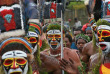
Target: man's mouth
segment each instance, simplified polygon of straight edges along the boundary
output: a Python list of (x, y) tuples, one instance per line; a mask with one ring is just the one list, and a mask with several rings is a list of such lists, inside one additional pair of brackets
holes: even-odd
[(51, 42), (51, 45), (57, 45), (59, 43), (55, 42)]
[(104, 44), (99, 44), (101, 48), (103, 51), (106, 50), (106, 45)]
[(23, 74), (20, 72), (12, 72), (9, 74)]

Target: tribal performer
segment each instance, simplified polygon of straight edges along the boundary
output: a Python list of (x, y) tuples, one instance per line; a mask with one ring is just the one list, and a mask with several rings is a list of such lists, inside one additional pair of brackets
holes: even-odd
[(110, 54), (109, 56), (110, 52), (110, 46), (109, 48), (110, 44), (109, 46), (110, 42), (110, 39), (109, 41), (110, 35), (110, 23), (108, 21), (104, 20), (99, 19), (101, 20), (97, 21), (96, 25), (97, 23), (97, 29), (98, 41), (99, 46), (100, 44), (101, 51), (99, 48), (99, 53), (93, 55), (91, 59), (90, 68), (90, 72), (91, 72), (95, 74), (105, 74), (103, 73), (108, 74), (110, 73), (109, 68), (110, 70), (110, 59), (109, 61)]
[[(60, 25), (57, 23), (51, 23), (53, 24), (49, 24), (47, 27), (47, 37), (48, 43), (50, 47), (49, 49), (46, 49), (40, 53), (47, 55), (45, 56), (48, 56), (54, 58), (55, 61), (56, 58), (56, 62), (59, 62), (58, 58), (59, 60), (61, 57), (61, 25)], [(63, 51), (64, 57), (64, 59), (68, 60), (71, 59), (72, 59), (72, 60), (74, 63), (75, 69), (74, 73), (77, 74), (78, 72), (78, 66), (81, 66), (80, 60), (78, 55), (76, 51), (74, 50), (72, 50), (68, 48), (64, 47)], [(55, 69), (50, 71), (51, 72), (54, 74), (61, 74), (61, 72), (60, 65), (58, 64), (56, 65), (55, 63), (56, 67), (57, 67), (56, 71)], [(54, 62), (52, 59), (50, 63), (50, 64), (54, 64), (53, 62)], [(45, 67), (42, 68), (46, 69), (50, 67), (49, 66)], [(49, 61), (47, 60), (46, 59), (43, 63), (45, 64), (46, 61)]]
[(34, 57), (31, 53), (32, 53), (32, 47), (25, 39), (17, 37), (11, 37), (13, 38), (9, 38), (3, 41), (2, 42), (0, 46), (0, 51), (1, 61), (0, 74), (33, 74), (32, 71), (31, 62), (33, 61)]

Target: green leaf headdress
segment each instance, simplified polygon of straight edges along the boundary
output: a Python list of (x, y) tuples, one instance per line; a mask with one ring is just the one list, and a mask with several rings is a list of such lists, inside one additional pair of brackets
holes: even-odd
[(103, 19), (99, 19), (96, 23), (97, 26), (103, 25), (107, 25), (110, 26), (110, 24), (107, 20)]
[[(61, 25), (58, 23), (52, 23), (47, 26), (44, 26), (43, 28), (43, 32), (48, 32), (50, 30), (56, 30), (54, 29), (62, 31), (61, 30)], [(67, 28), (63, 26), (63, 33), (66, 33), (67, 32)]]
[(78, 39), (82, 39), (86, 41), (87, 42), (91, 41), (90, 40), (89, 36), (82, 34), (78, 34), (75, 39), (75, 43), (77, 43)]

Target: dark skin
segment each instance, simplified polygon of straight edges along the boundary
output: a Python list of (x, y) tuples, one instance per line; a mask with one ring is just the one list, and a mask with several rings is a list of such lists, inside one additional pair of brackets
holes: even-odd
[(81, 31), (74, 31), (73, 34), (74, 34), (73, 43), (75, 40), (76, 35), (81, 34)]
[[(54, 73), (53, 74), (55, 74), (55, 73), (58, 74), (59, 72), (62, 72), (60, 70), (57, 69), (60, 68), (58, 61), (59, 62), (58, 59), (54, 58), (50, 56), (40, 53), (40, 58), (42, 60), (42, 66), (40, 66), (40, 69), (38, 70), (43, 71), (43, 70), (47, 72), (51, 72), (54, 71)], [(53, 62), (53, 63), (50, 63)], [(53, 63), (55, 63), (53, 64)]]
[(95, 50), (93, 47), (93, 44), (91, 40), (90, 42), (85, 44), (82, 50), (82, 56), (83, 54), (82, 58), (82, 62), (83, 61), (86, 63), (88, 63), (90, 56), (98, 52), (99, 51), (95, 51), (98, 49), (98, 46), (95, 46)]
[(90, 70), (89, 69), (89, 65), (90, 61), (89, 63), (90, 56), (98, 52), (98, 46), (95, 45), (95, 47), (93, 47), (93, 42), (91, 40), (90, 42), (85, 44), (82, 50), (82, 61), (86, 63), (87, 65), (86, 71)]
[[(92, 70), (96, 67), (96, 64), (98, 65), (100, 61), (102, 64), (104, 61), (107, 61), (107, 59), (104, 60), (104, 55), (97, 53), (91, 56), (89, 61), (90, 61), (90, 64), (89, 64), (89, 70), (88, 73), (93, 73), (93, 71)], [(101, 60), (99, 61), (99, 60)], [(106, 62), (106, 63), (108, 63)], [(103, 60), (104, 60), (104, 61)]]
[(75, 67), (74, 60), (73, 62), (70, 58), (69, 60), (70, 61), (68, 61), (63, 58), (64, 59), (61, 59), (59, 60), (60, 68), (64, 70), (69, 74), (78, 74), (76, 72), (77, 68)]
[(80, 59), (82, 56), (82, 50), (84, 46), (86, 43), (86, 41), (82, 39), (80, 39), (78, 40), (76, 45), (79, 51)]
[[(69, 61), (69, 58), (73, 60), (71, 61), (74, 61), (75, 67), (77, 69), (78, 66), (81, 66), (80, 60), (78, 55), (75, 50), (70, 50), (70, 49), (65, 47), (63, 53), (64, 51), (64, 59), (68, 61)], [(51, 64), (55, 66), (56, 68), (57, 69), (53, 68), (48, 72), (54, 72), (54, 73), (55, 74), (55, 72), (58, 72), (57, 74), (61, 74), (61, 69), (59, 63), (58, 65), (54, 64), (53, 64), (55, 61), (53, 62), (53, 60), (47, 61), (49, 60), (47, 58), (44, 62), (44, 63), (48, 61), (48, 63), (49, 61), (48, 65), (46, 64), (44, 64), (44, 65), (46, 69), (50, 68), (49, 65), (49, 64)], [(51, 50), (50, 53), (56, 55), (54, 54), (58, 54), (60, 52), (61, 54), (61, 48), (60, 47), (56, 50), (49, 49)], [(41, 53), (50, 57), (51, 57), (53, 56), (50, 56), (48, 52), (50, 51), (48, 49), (41, 52)], [(52, 57), (56, 59), (58, 60), (62, 58), (60, 57), (62, 56), (57, 56), (57, 57)], [(76, 73), (78, 73), (78, 70), (76, 70), (75, 69)], [(60, 61), (57, 61), (57, 63), (58, 62)]]
[(67, 37), (65, 37), (64, 40), (65, 44), (64, 42), (63, 46), (70, 48), (72, 43), (71, 43)]
[(87, 30), (86, 32), (86, 36), (87, 34), (90, 38), (90, 40), (92, 40), (93, 34), (92, 35), (92, 30)]

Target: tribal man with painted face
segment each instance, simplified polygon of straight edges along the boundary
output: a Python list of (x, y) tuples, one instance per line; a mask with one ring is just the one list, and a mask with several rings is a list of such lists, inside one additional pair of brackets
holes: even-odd
[[(109, 60), (110, 56), (110, 23), (108, 21), (104, 20), (100, 20), (96, 23), (98, 27), (97, 28), (98, 42), (98, 43), (100, 46), (101, 50), (99, 50), (100, 52), (92, 56), (94, 57), (91, 59), (91, 63), (90, 66), (93, 70), (94, 67), (96, 67), (96, 65), (100, 65), (97, 67), (97, 72), (96, 71), (93, 71), (97, 73), (94, 74), (98, 73), (101, 74), (109, 74), (110, 72), (110, 58)], [(101, 52), (102, 50), (102, 54)], [(99, 69), (99, 73), (98, 71)]]
[(49, 45), (51, 48), (51, 49), (55, 50), (58, 49), (59, 45), (60, 47), (61, 38), (61, 34), (60, 30), (51, 30), (47, 32), (47, 38)]
[[(52, 72), (52, 74), (54, 73), (57, 74), (61, 74), (61, 70), (60, 65), (59, 63), (57, 65), (53, 63), (56, 62), (54, 61), (58, 62), (60, 61), (58, 59), (62, 58), (61, 57), (61, 25), (60, 25), (57, 23), (53, 23), (47, 26), (47, 37), (48, 43), (50, 47), (49, 49), (46, 49), (40, 53), (47, 55), (45, 56), (48, 56), (53, 58), (55, 59), (50, 61), (52, 62), (48, 63), (44, 63), (47, 61), (49, 60), (46, 60), (42, 62), (45, 64), (49, 64), (47, 65), (52, 64), (57, 67), (56, 68), (56, 69), (51, 70), (50, 72)], [(63, 52), (64, 56), (64, 60), (65, 59), (69, 61), (70, 57), (74, 62), (75, 69), (73, 70), (76, 70), (71, 73), (78, 73), (78, 68), (76, 67), (81, 66), (80, 60), (78, 55), (76, 51), (72, 50), (69, 48), (64, 47)], [(48, 66), (44, 67), (43, 65), (43, 68), (47, 69), (50, 67)], [(65, 69), (67, 69), (66, 67)]]
[(0, 74), (32, 74), (32, 70), (30, 66), (30, 60), (31, 62), (33, 58), (32, 56), (34, 55), (31, 55), (32, 51), (32, 47), (27, 41), (22, 38), (15, 37), (13, 38), (9, 38), (3, 41), (0, 46), (0, 53), (2, 64), (0, 71), (1, 71)]

